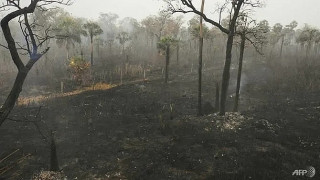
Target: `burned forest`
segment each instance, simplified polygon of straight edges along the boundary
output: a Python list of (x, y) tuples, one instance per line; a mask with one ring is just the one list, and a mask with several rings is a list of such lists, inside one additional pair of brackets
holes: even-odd
[(92, 0), (0, 0), (0, 180), (72, 180), (161, 179), (264, 180), (319, 179), (320, 161), (320, 24), (317, 19), (317, 8), (320, 4), (317, 0), (301, 1), (251, 0)]

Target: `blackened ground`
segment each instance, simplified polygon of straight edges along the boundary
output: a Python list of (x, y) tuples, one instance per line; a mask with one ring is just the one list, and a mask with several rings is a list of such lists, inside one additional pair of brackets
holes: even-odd
[[(144, 82), (126, 84), (104, 91), (91, 91), (72, 96), (58, 98), (45, 102), (40, 112), (41, 118), (40, 129), (44, 134), (53, 129), (56, 135), (57, 147), (60, 167), (69, 179), (212, 179), (300, 179), (291, 175), (294, 170), (312, 166), (318, 170), (320, 166), (320, 132), (320, 93), (293, 94), (277, 93), (269, 94), (262, 91), (259, 87), (243, 92), (241, 100), (241, 113), (228, 113), (224, 118), (212, 114), (201, 117), (195, 116), (197, 105), (197, 83), (195, 74), (186, 74), (182, 76), (175, 76), (169, 84), (164, 84), (162, 79), (156, 79)], [(50, 150), (49, 146), (43, 139), (35, 125), (31, 123), (26, 123), (7, 121), (0, 129), (0, 152), (1, 158), (17, 149), (22, 149), (10, 159), (17, 159), (25, 155), (31, 155), (3, 175), (6, 177), (29, 179), (35, 173), (49, 168)], [(213, 104), (215, 92), (214, 82), (209, 76), (205, 76), (204, 91), (204, 100)], [(12, 114), (18, 117), (28, 115), (27, 119), (32, 119), (31, 115), (37, 114), (38, 108), (26, 107), (17, 107)], [(0, 167), (6, 166), (9, 160), (0, 163)], [(229, 99), (228, 105), (231, 110), (233, 100)]]

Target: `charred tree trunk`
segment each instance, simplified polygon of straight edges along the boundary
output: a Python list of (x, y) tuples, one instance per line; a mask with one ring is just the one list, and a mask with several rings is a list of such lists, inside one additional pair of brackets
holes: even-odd
[(198, 115), (201, 116), (202, 114), (202, 69), (203, 53), (203, 39), (204, 38), (200, 37), (199, 42), (199, 59), (198, 76), (199, 76), (198, 79)]
[(81, 53), (80, 53), (82, 61), (84, 59), (84, 55), (82, 49), (81, 50)]
[(56, 145), (54, 134), (52, 131), (51, 135), (50, 150), (50, 171), (54, 171), (55, 172), (59, 171), (59, 167), (57, 154)]
[(235, 8), (235, 4), (234, 7), (235, 11), (233, 16), (231, 20), (229, 30), (227, 43), (226, 50), (226, 58), (223, 72), (222, 81), (221, 93), (220, 104), (220, 115), (225, 115), (226, 109), (227, 92), (229, 84), (230, 75), (230, 71), (232, 56), (232, 52), (233, 42), (235, 31), (236, 22), (239, 15), (239, 14), (243, 1), (239, 1), (237, 6)]
[(284, 40), (285, 36), (283, 34), (281, 40), (280, 54), (280, 59), (282, 56), (283, 50)]
[[(202, 73), (203, 55), (203, 23), (203, 19), (201, 15), (200, 18), (200, 29), (199, 46), (199, 59), (198, 74), (199, 78), (198, 76), (198, 116), (201, 116), (202, 114)], [(201, 12), (202, 14), (204, 10), (204, 6), (205, 0), (202, 0), (201, 8)]]
[(176, 58), (177, 62), (177, 65), (179, 65), (179, 57), (180, 47), (178, 42), (177, 47), (176, 51), (177, 50), (176, 54), (177, 52), (176, 56), (177, 54)]
[(108, 45), (109, 45), (109, 55), (112, 56), (113, 54), (112, 47), (112, 43), (110, 41)]
[(23, 70), (19, 71), (17, 75), (13, 86), (10, 93), (5, 102), (1, 107), (0, 110), (0, 127), (2, 124), (6, 119), (9, 115), (12, 110), (13, 109), (16, 102), (17, 101), (20, 94), (21, 93), (23, 84), (27, 76), (28, 72), (28, 71), (25, 67)]
[(170, 45), (167, 45), (166, 48), (166, 57), (165, 72), (165, 83), (169, 82), (168, 81), (169, 75), (169, 67), (170, 53)]
[(220, 83), (216, 82), (216, 93), (215, 100), (216, 98), (215, 105), (215, 112), (219, 112), (220, 108), (219, 106), (220, 100), (220, 89), (219, 84)]
[(65, 46), (66, 50), (67, 61), (69, 61), (70, 55), (70, 54), (69, 50), (70, 52), (69, 47), (66, 43), (66, 48)]
[(98, 53), (97, 51), (98, 55), (99, 60), (101, 58), (100, 49), (100, 43), (101, 43), (99, 38), (99, 41), (97, 45), (97, 49)]
[(225, 115), (226, 109), (225, 109), (227, 97), (227, 92), (229, 84), (230, 75), (230, 71), (232, 56), (232, 48), (234, 32), (231, 33), (231, 31), (228, 35), (227, 45), (226, 52), (226, 58), (223, 72), (222, 81), (221, 93), (220, 104), (220, 115)]
[(306, 53), (305, 58), (308, 59), (309, 57), (310, 52), (311, 48), (312, 42), (309, 40), (307, 44), (306, 51)]
[(246, 42), (245, 34), (243, 34), (242, 33), (241, 38), (240, 53), (239, 62), (237, 78), (236, 92), (234, 106), (233, 111), (236, 112), (238, 111), (239, 99), (240, 95), (240, 91), (241, 79), (242, 71), (243, 59), (245, 47), (245, 40)]
[(95, 65), (94, 64), (93, 57), (93, 37), (91, 34), (90, 38), (91, 46), (91, 66)]

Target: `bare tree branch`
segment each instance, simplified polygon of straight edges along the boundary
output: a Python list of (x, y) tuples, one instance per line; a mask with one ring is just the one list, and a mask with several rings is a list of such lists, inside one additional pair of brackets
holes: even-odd
[(220, 23), (221, 22), (217, 22), (209, 18), (203, 13), (196, 8), (195, 7), (192, 2), (192, 0), (180, 0), (183, 5), (189, 8), (189, 10), (186, 10), (180, 6), (172, 4), (172, 0), (165, 0), (166, 3), (167, 1), (168, 6), (168, 10), (172, 12), (173, 13), (182, 13), (186, 14), (187, 13), (194, 13), (200, 16), (207, 22), (217, 27), (223, 32), (227, 34), (229, 33), (229, 30), (223, 27)]
[(8, 49), (10, 49), (8, 47), (2, 44), (0, 44), (0, 48), (1, 47)]

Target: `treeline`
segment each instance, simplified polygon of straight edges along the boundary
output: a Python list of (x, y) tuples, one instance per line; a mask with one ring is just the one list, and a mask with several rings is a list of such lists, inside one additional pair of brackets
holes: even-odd
[[(40, 33), (48, 33), (51, 38), (45, 45), (50, 47), (50, 51), (36, 65), (32, 75), (34, 77), (41, 75), (36, 82), (59, 84), (60, 80), (71, 78), (68, 70), (71, 57), (79, 57), (96, 68), (96, 73), (104, 72), (104, 78), (110, 75), (112, 70), (119, 72), (120, 66), (136, 65), (136, 68), (144, 68), (148, 67), (165, 69), (165, 58), (166, 52), (161, 43), (170, 38), (174, 43), (170, 49), (170, 63), (188, 71), (195, 72), (196, 68), (199, 45), (199, 16), (194, 16), (191, 20), (186, 20), (181, 16), (176, 16), (169, 12), (162, 11), (155, 15), (151, 15), (140, 21), (130, 17), (120, 19), (118, 15), (113, 13), (101, 13), (98, 19), (94, 21), (83, 18), (75, 17), (61, 8), (44, 11), (37, 10), (31, 15), (34, 22), (48, 30)], [(319, 55), (319, 47), (320, 33), (319, 29), (306, 24), (299, 29), (296, 20), (285, 26), (279, 23), (270, 26), (267, 20), (255, 22), (249, 27), (255, 29), (260, 39), (253, 39), (254, 42), (246, 41), (244, 57), (245, 69), (255, 63), (265, 63), (277, 68), (279, 64), (287, 67), (305, 62), (314, 62), (306, 59), (313, 59)], [(204, 67), (215, 67), (215, 69), (223, 69), (227, 36), (216, 27), (205, 23), (203, 29), (204, 38), (203, 57)], [(0, 60), (2, 64), (1, 69), (2, 74), (12, 73), (15, 69), (7, 49), (2, 48)], [(240, 46), (241, 36), (236, 34), (234, 44), (232, 66), (237, 67)], [(11, 25), (15, 38), (23, 42), (25, 37), (21, 36), (19, 23)], [(229, 24), (227, 18), (222, 20), (222, 25), (226, 28)], [(1, 35), (1, 45), (6, 43)], [(19, 51), (23, 53), (23, 43)], [(238, 24), (240, 30), (241, 24), (241, 17)], [(29, 58), (25, 56), (25, 61)]]

